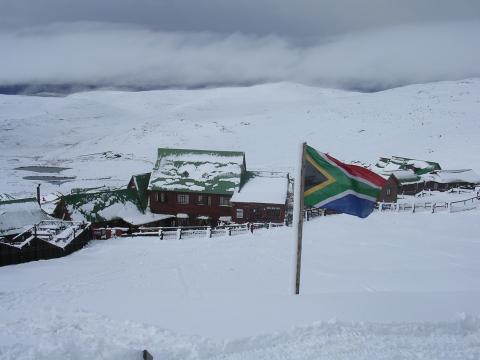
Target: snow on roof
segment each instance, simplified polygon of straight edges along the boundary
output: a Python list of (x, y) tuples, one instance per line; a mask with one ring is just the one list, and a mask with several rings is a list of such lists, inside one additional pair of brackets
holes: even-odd
[(274, 204), (285, 204), (287, 198), (288, 186), (288, 179), (286, 173), (260, 172), (248, 172), (247, 174), (248, 180), (239, 191), (234, 193), (230, 201), (236, 203), (251, 203)]
[(480, 184), (480, 176), (471, 169), (465, 169), (461, 170), (440, 170), (421, 176), (426, 181), (433, 181), (439, 183), (463, 183)]
[(391, 158), (386, 158), (384, 157), (380, 158), (376, 165), (376, 167), (379, 172), (412, 169), (415, 173), (419, 175), (430, 172), (436, 170), (440, 170), (441, 168), (439, 164), (435, 162), (415, 159), (408, 158), (396, 156), (392, 156)]
[(148, 210), (145, 214), (141, 214), (134, 216), (126, 216), (122, 217), (123, 220), (128, 223), (135, 226), (143, 225), (147, 224), (166, 219), (175, 217), (174, 215), (164, 214), (158, 214), (152, 213)]
[(69, 244), (79, 235), (88, 228), (89, 223), (55, 220), (43, 220), (33, 226), (30, 226), (14, 238), (8, 241), (4, 241), (3, 243), (20, 249), (27, 244), (36, 238), (39, 240), (61, 248), (65, 248)]
[(158, 158), (150, 178), (149, 187), (150, 190), (161, 190), (190, 192), (188, 191), (216, 194), (231, 194), (240, 187), (242, 174), (245, 170), (244, 152), (205, 150), (177, 149), (172, 149), (160, 148), (158, 151)]
[(0, 234), (7, 235), (23, 232), (22, 231), (26, 228), (35, 224), (50, 217), (40, 208), (40, 206), (35, 198), (27, 198), (25, 199), (19, 199), (0, 202)]
[(415, 183), (421, 181), (421, 177), (415, 174), (413, 170), (396, 170), (394, 171), (386, 172), (383, 174), (388, 176), (392, 175), (402, 184)]
[(118, 189), (111, 189), (95, 192), (77, 193), (63, 196), (62, 199), (70, 215), (72, 220), (79, 221), (85, 220), (92, 222), (108, 221), (116, 219), (121, 219), (127, 217), (136, 217), (144, 215), (145, 210), (138, 197), (137, 191), (133, 189), (120, 188)]

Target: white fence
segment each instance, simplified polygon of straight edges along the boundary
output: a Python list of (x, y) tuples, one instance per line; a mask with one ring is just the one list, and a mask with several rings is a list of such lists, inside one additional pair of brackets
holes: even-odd
[(458, 201), (448, 202), (423, 202), (401, 203), (378, 203), (378, 211), (381, 212), (429, 212), (433, 213), (440, 212), (455, 212), (471, 210), (476, 209), (479, 202), (480, 201), (478, 197), (475, 197), (467, 199)]
[(213, 228), (208, 226), (197, 226), (175, 227), (141, 227), (138, 232), (131, 234), (126, 234), (123, 236), (158, 236), (161, 240), (166, 239), (174, 239), (203, 238), (210, 238), (224, 236), (230, 236), (248, 233), (258, 229), (271, 229), (285, 226), (283, 223), (247, 223), (245, 224), (236, 224)]

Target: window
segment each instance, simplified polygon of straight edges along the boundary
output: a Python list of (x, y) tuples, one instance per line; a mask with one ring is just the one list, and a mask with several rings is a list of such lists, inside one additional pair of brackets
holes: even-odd
[(203, 195), (198, 195), (197, 198), (197, 205), (206, 205), (211, 206), (211, 196)]
[(266, 212), (266, 216), (269, 218), (274, 219), (278, 219), (280, 216), (280, 208), (278, 207), (267, 207), (265, 208)]
[(239, 209), (241, 208), (237, 209), (236, 210), (236, 215), (237, 219), (243, 219), (244, 215), (244, 209)]
[(389, 188), (386, 189), (386, 193), (387, 197), (389, 195), (391, 195), (391, 189)]
[(222, 196), (220, 196), (219, 201), (219, 205), (222, 206), (230, 206), (230, 202), (228, 197)]
[(189, 222), (189, 219), (187, 218), (180, 218), (178, 219), (177, 220), (177, 226), (187, 226)]
[(163, 192), (155, 192), (154, 194), (154, 198), (156, 202), (165, 203), (167, 202), (167, 194)]
[(177, 194), (177, 203), (180, 204), (189, 204), (189, 195), (187, 194)]

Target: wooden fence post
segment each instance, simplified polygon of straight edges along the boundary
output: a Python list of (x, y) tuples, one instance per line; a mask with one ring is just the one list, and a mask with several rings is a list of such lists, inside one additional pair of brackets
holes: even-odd
[(159, 236), (160, 240), (163, 240), (164, 236), (163, 231), (161, 228), (159, 231)]

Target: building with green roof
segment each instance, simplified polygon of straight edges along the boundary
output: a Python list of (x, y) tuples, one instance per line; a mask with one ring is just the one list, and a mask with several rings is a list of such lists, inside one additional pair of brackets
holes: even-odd
[(156, 162), (150, 177), (148, 188), (150, 209), (155, 213), (163, 213), (176, 215), (178, 225), (191, 224), (211, 224), (223, 219), (231, 218), (231, 210), (230, 199), (234, 192), (240, 188), (245, 180), (246, 168), (245, 153), (237, 151), (201, 150), (191, 149), (181, 149), (159, 148)]
[(376, 165), (377, 172), (389, 172), (399, 170), (411, 170), (417, 175), (421, 175), (429, 173), (437, 170), (441, 170), (440, 164), (436, 162), (409, 158), (397, 156), (393, 156), (389, 158), (387, 157), (381, 157)]

